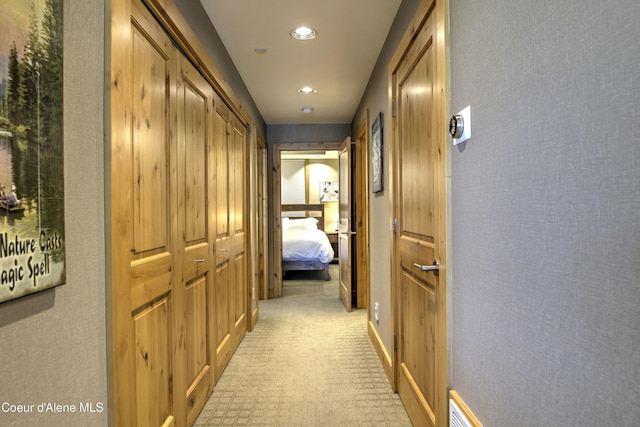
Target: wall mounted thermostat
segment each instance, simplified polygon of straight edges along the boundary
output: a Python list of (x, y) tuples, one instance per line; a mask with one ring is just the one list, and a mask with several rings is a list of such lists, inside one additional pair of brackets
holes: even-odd
[(453, 116), (452, 116), (450, 120), (449, 131), (451, 135), (454, 139), (458, 139), (462, 136), (464, 128), (464, 119), (462, 115), (458, 114)]
[(467, 106), (457, 114), (451, 117), (449, 125), (449, 132), (453, 139), (453, 145), (456, 145), (469, 139), (471, 135), (470, 107), (471, 106)]

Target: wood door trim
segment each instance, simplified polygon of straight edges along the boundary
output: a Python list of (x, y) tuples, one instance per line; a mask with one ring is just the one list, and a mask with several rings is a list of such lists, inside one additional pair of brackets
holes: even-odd
[[(367, 109), (361, 119), (357, 128), (355, 141), (356, 149), (356, 192), (355, 196), (356, 200), (356, 238), (357, 242), (356, 247), (357, 285), (357, 309), (369, 309), (370, 282), (369, 271), (369, 260), (370, 256), (369, 251), (369, 110)], [(370, 313), (368, 310), (368, 319), (370, 319)]]
[[(248, 173), (248, 181), (244, 215), (246, 224), (245, 249), (247, 256), (246, 267), (247, 277), (247, 307), (246, 312), (248, 313), (247, 326), (247, 332), (251, 332), (257, 322), (258, 316), (258, 310), (257, 299), (253, 300), (257, 285), (257, 279), (256, 275), (258, 270), (255, 264), (257, 257), (257, 225), (258, 227), (257, 214), (258, 210), (257, 205), (257, 157), (258, 153), (257, 132), (257, 127), (254, 125), (250, 127), (246, 127), (245, 144), (245, 157), (246, 169)], [(257, 302), (254, 309), (253, 301)]]
[[(417, 36), (416, 29), (422, 28), (429, 15), (432, 8), (436, 6), (436, 0), (423, 0), (418, 7), (409, 25), (407, 30), (399, 43), (393, 56), (389, 63), (388, 70), (389, 75), (393, 74), (399, 68), (403, 61), (404, 54)], [(391, 83), (389, 80), (389, 84), (391, 87)], [(390, 104), (392, 100), (390, 97)], [(394, 111), (390, 109), (389, 111)]]
[[(439, 0), (422, 0), (417, 10), (388, 65), (388, 111), (395, 111), (396, 90), (397, 84), (396, 73), (404, 61), (406, 52), (420, 34), (420, 30), (431, 13), (435, 14), (435, 30), (436, 68), (434, 78), (434, 94), (435, 122), (441, 126), (434, 126), (434, 138), (438, 143), (440, 150), (439, 156), (434, 165), (439, 169), (437, 175), (437, 184), (443, 191), (439, 192), (438, 205), (444, 207), (436, 212), (436, 226), (440, 240), (437, 245), (435, 256), (440, 262), (440, 296), (437, 300), (437, 311), (443, 313), (443, 318), (448, 319), (446, 301), (447, 291), (447, 210), (446, 179), (448, 160), (446, 125), (447, 97), (448, 93), (447, 80), (447, 60), (448, 35), (447, 19), (448, 13), (447, 2)], [(398, 207), (396, 201), (398, 192), (399, 172), (395, 166), (398, 156), (396, 150), (399, 136), (395, 118), (391, 118), (391, 142), (389, 151), (390, 203), (390, 225), (392, 246), (391, 257), (391, 285), (392, 328), (395, 340), (399, 332), (399, 309), (398, 292), (399, 274), (396, 241), (393, 224), (398, 215)], [(436, 401), (435, 416), (436, 420), (447, 419), (448, 350), (447, 326), (445, 320), (445, 325), (438, 325), (437, 346), (443, 350), (436, 353)], [(398, 349), (392, 348), (393, 377), (392, 388), (398, 392), (398, 379), (400, 372)]]
[(449, 394), (449, 398), (458, 406), (462, 413), (466, 416), (472, 427), (483, 427), (483, 425), (462, 399), (460, 395), (454, 390), (450, 390)]
[[(266, 293), (265, 285), (267, 272), (267, 265), (266, 222), (264, 218), (266, 214), (266, 208), (265, 204), (266, 198), (266, 145), (265, 138), (255, 125), (252, 128), (252, 140), (254, 143), (252, 150), (254, 157), (251, 161), (251, 170), (254, 175), (252, 182), (255, 187), (252, 191), (252, 199), (255, 204), (254, 208), (250, 208), (251, 217), (254, 222), (251, 244), (256, 246), (253, 251), (254, 255), (252, 274), (253, 280), (252, 291), (250, 296), (251, 306), (251, 319), (249, 331), (252, 331), (258, 320), (259, 314), (259, 304), (260, 296)], [(262, 277), (258, 276), (262, 270)], [(255, 301), (255, 307), (253, 307), (253, 301)]]
[(273, 262), (273, 269), (272, 273), (273, 281), (273, 288), (269, 288), (269, 298), (279, 298), (282, 294), (282, 234), (280, 216), (281, 218), (281, 151), (337, 150), (340, 146), (341, 142), (323, 142), (293, 143), (289, 143), (274, 143), (271, 150), (272, 158), (272, 191), (271, 198), (272, 202), (271, 209), (273, 213), (272, 222), (273, 230), (271, 234), (273, 252), (272, 256)]
[(173, 0), (142, 0), (169, 35), (218, 93), (224, 101), (241, 120), (246, 127), (251, 123), (250, 116), (223, 76), (194, 32), (182, 15)]
[(110, 100), (110, 126), (105, 126), (108, 132), (106, 138), (110, 143), (107, 160), (110, 164), (107, 178), (111, 209), (106, 213), (108, 220), (107, 235), (112, 237), (106, 241), (111, 250), (106, 265), (108, 286), (107, 287), (107, 333), (109, 349), (107, 357), (108, 369), (108, 408), (111, 425), (135, 425), (134, 415), (135, 403), (130, 392), (135, 386), (134, 364), (132, 354), (128, 349), (132, 347), (132, 334), (133, 326), (129, 320), (131, 313), (131, 297), (128, 291), (129, 283), (129, 271), (131, 259), (124, 255), (131, 250), (131, 222), (120, 214), (129, 208), (130, 191), (122, 197), (113, 190), (120, 187), (122, 182), (132, 181), (130, 168), (121, 168), (120, 164), (128, 164), (131, 145), (127, 112), (131, 110), (131, 99), (125, 95), (129, 85), (128, 77), (131, 66), (131, 47), (129, 42), (131, 19), (131, 2), (126, 0), (113, 0), (110, 17), (112, 27), (108, 62), (110, 66), (110, 87), (108, 96)]

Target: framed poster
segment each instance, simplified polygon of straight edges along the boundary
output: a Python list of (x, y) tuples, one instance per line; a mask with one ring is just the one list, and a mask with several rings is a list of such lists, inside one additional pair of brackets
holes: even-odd
[(339, 201), (339, 182), (320, 182), (320, 202), (335, 202)]
[(0, 105), (0, 303), (66, 283), (65, 260), (63, 148), (63, 85), (62, 0), (34, 0), (26, 1), (0, 2), (0, 26), (3, 30), (0, 39)]
[(371, 159), (372, 163), (372, 191), (375, 193), (383, 190), (383, 124), (382, 126), (383, 118), (382, 113), (379, 113), (372, 126), (372, 155)]

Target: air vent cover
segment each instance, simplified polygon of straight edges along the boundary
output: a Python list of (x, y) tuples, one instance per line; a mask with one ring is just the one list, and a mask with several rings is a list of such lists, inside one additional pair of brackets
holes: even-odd
[(472, 427), (472, 425), (464, 414), (460, 409), (453, 399), (449, 399), (450, 424), (449, 422), (450, 427)]

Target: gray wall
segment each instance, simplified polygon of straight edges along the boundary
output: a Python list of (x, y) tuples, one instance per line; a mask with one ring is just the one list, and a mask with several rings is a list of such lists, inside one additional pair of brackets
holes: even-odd
[(0, 403), (28, 404), (53, 403), (78, 405), (82, 402), (103, 403), (104, 412), (91, 414), (7, 413), (0, 410), (0, 426), (102, 426), (107, 424), (107, 393), (105, 307), (104, 165), (103, 130), (104, 116), (104, 8), (103, 0), (64, 0), (64, 92), (65, 236), (67, 280), (66, 285), (0, 304)]
[(268, 125), (266, 138), (269, 145), (276, 143), (332, 142), (341, 142), (347, 137), (351, 135), (349, 124), (286, 124), (282, 125)]
[(198, 37), (200, 42), (205, 49), (219, 71), (224, 76), (224, 80), (229, 84), (243, 107), (248, 113), (253, 123), (264, 136), (266, 131), (264, 121), (239, 74), (217, 32), (210, 20), (200, 1), (192, 0), (173, 0), (175, 4), (193, 31)]
[(371, 259), (369, 264), (370, 296), (369, 307), (373, 307), (375, 302), (379, 303), (380, 310), (379, 323), (375, 323), (373, 309), (370, 310), (371, 320), (389, 355), (392, 355), (393, 333), (391, 323), (391, 298), (390, 255), (391, 243), (389, 184), (389, 145), (391, 136), (390, 115), (388, 108), (388, 65), (421, 0), (403, 0), (400, 6), (354, 118), (352, 135), (356, 135), (360, 119), (368, 110), (370, 126), (379, 113), (383, 112), (383, 191), (369, 194), (369, 223), (370, 253)]
[(451, 384), (486, 426), (637, 426), (640, 415), (640, 124), (637, 113), (640, 102), (640, 3), (636, 0), (605, 2), (590, 0), (549, 1), (497, 0), (490, 2), (450, 0), (451, 113), (471, 105), (472, 139), (452, 152), (452, 241)]

